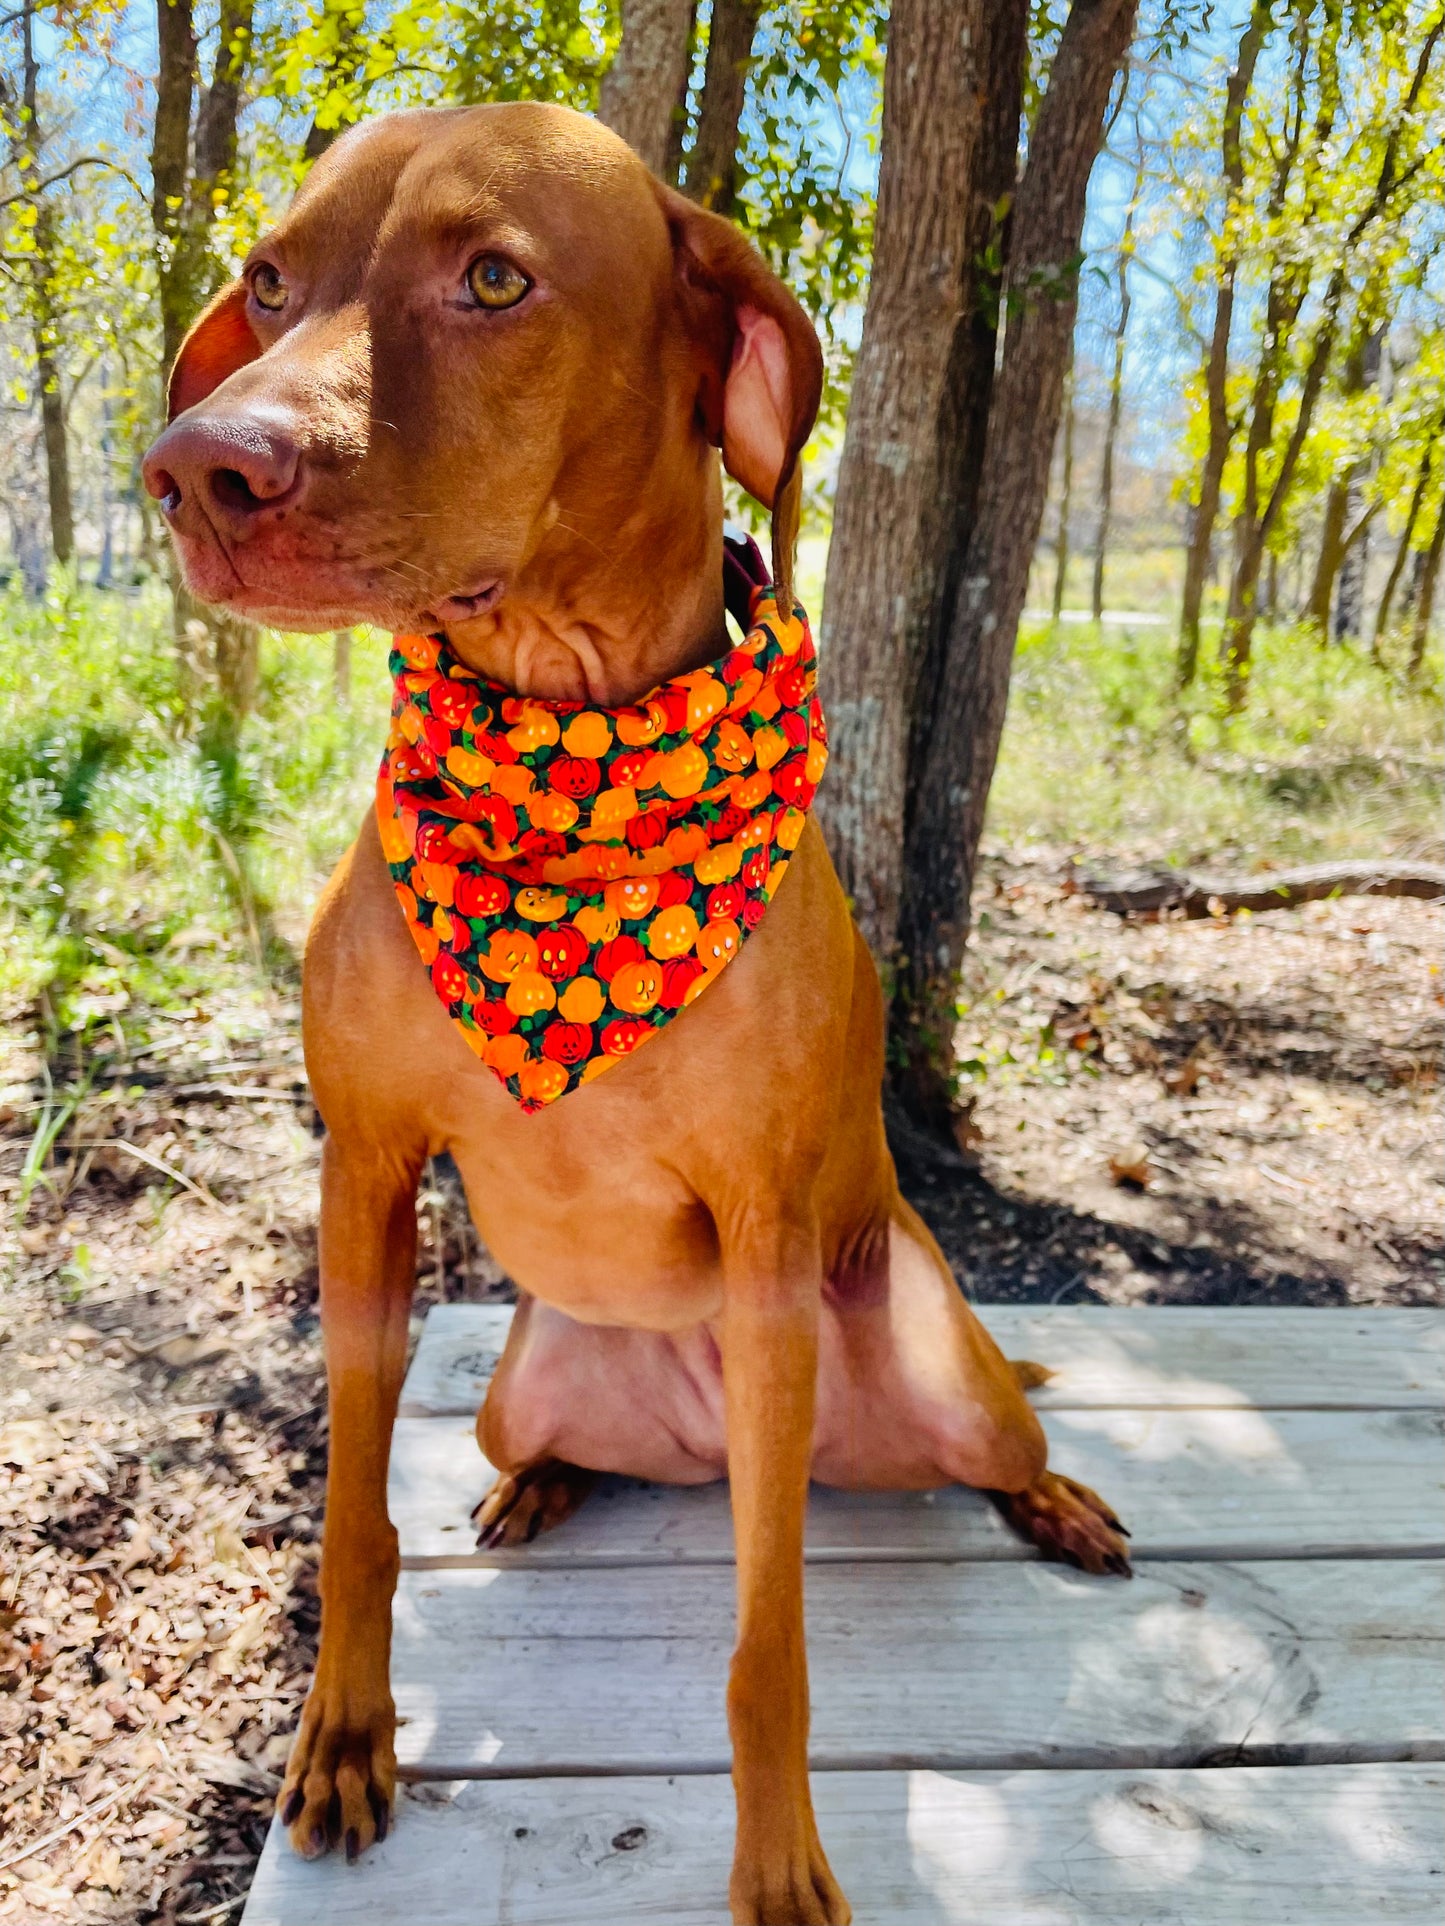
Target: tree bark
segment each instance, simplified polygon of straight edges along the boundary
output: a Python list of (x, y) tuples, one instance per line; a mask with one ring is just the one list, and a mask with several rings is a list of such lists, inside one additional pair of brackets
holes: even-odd
[(1335, 583), (1344, 554), (1344, 541), (1349, 492), (1347, 483), (1337, 480), (1329, 486), (1323, 513), (1319, 551), (1313, 576), (1306, 614), (1316, 632), (1316, 639), (1322, 643), (1328, 641)]
[(1197, 671), (1201, 611), (1224, 472), (1235, 429), (1227, 407), (1228, 362), (1240, 251), (1234, 232), (1244, 180), (1242, 121), (1258, 57), (1271, 29), (1273, 0), (1256, 0), (1240, 42), (1227, 87), (1222, 136), (1222, 168), (1225, 199), (1214, 318), (1206, 375), (1209, 436), (1200, 478), (1198, 499), (1192, 509), (1183, 591), (1176, 680), (1182, 689), (1192, 682)]
[[(57, 562), (67, 566), (74, 558), (74, 515), (64, 403), (58, 355), (60, 344), (60, 317), (55, 296), (56, 233), (53, 211), (42, 193), (36, 194), (30, 281), (31, 326), (46, 469), (51, 548)], [(39, 68), (34, 46), (34, 0), (27, 0), (21, 14), (24, 104), (23, 151), (27, 162), (26, 175), (39, 182), (43, 139), (40, 125), (38, 95)]]
[(1367, 505), (1345, 533), (1335, 606), (1334, 635), (1337, 644), (1356, 640), (1364, 627), (1364, 593), (1369, 564), (1370, 529), (1379, 504), (1375, 502)]
[(1132, 33), (1137, 0), (1074, 0), (1055, 55), (1049, 84), (1030, 136), (1028, 164), (1015, 200), (1007, 277), (1009, 311), (1003, 357), (993, 395), (975, 515), (957, 525), (946, 637), (936, 679), (925, 689), (919, 715), (929, 718), (906, 828), (899, 985), (891, 1013), (895, 1060), (902, 1059), (901, 1094), (916, 1117), (945, 1129), (953, 1089), (952, 1052), (957, 980), (968, 931), (971, 888), (989, 788), (1001, 739), (1014, 645), (1042, 514), (1077, 303), (1079, 248), (1089, 178), (1100, 145), (1108, 100)]
[[(1375, 620), (1371, 652), (1374, 659), (1380, 662), (1384, 635), (1387, 631), (1394, 599), (1412, 546), (1414, 533), (1429, 482), (1432, 457), (1435, 451), (1434, 438), (1427, 439), (1422, 455), (1401, 538), (1384, 587)], [(1445, 420), (1438, 426), (1445, 429)]]
[(205, 203), (204, 221), (207, 228), (214, 217), (216, 191), (228, 193), (237, 153), (237, 125), (244, 79), (251, 47), (254, 0), (222, 0), (218, 29), (218, 44), (212, 79), (197, 113), (194, 146), (194, 163), (190, 199), (199, 212)]
[(818, 812), (860, 927), (881, 964), (890, 962), (897, 938), (909, 759), (932, 630), (939, 624), (952, 528), (963, 511), (979, 452), (966, 446), (970, 433), (977, 441), (992, 371), (997, 295), (978, 270), (992, 230), (1000, 174), (1016, 164), (1027, 12), (1026, 0), (964, 0), (945, 8), (930, 0), (894, 0), (884, 81), (882, 149), (872, 277), (853, 385), (828, 561), (821, 659), (832, 748), (829, 780), (819, 789)]
[(1060, 495), (1054, 581), (1051, 607), (1054, 623), (1059, 622), (1065, 596), (1070, 555), (1070, 520), (1072, 509), (1075, 429), (1075, 348), (1071, 339), (1068, 365), (1065, 376), (1065, 397), (1061, 460)]
[[(1329, 639), (1336, 584), (1351, 547), (1346, 535), (1352, 489), (1362, 464), (1353, 461), (1344, 472), (1333, 477), (1327, 493), (1320, 544), (1307, 610), (1321, 644)], [(1382, 335), (1373, 325), (1373, 304), (1363, 310), (1341, 372), (1340, 394), (1348, 399), (1359, 398), (1378, 376)], [(1344, 584), (1340, 582), (1342, 608), (1348, 634), (1354, 634), (1360, 625), (1361, 608), (1352, 619), (1343, 608)], [(1363, 580), (1359, 584), (1362, 603)]]
[(690, 0), (622, 0), (622, 36), (615, 59), (601, 82), (598, 111), (601, 120), (629, 143), (649, 168), (661, 176), (666, 175), (673, 139), (674, 115), (686, 89), (693, 10)]
[(349, 628), (333, 633), (333, 693), (338, 705), (343, 708), (349, 705), (351, 696), (351, 673), (354, 632)]
[[(222, 0), (215, 62), (197, 111), (192, 155), (191, 116), (198, 85), (198, 50), (191, 0), (156, 0), (160, 58), (152, 149), (153, 203), (165, 372), (170, 370), (190, 322), (221, 281), (223, 270), (211, 244), (217, 209), (230, 196), (236, 159), (238, 119), (251, 48), (254, 0)], [(254, 702), (259, 682), (259, 633), (252, 625), (200, 608), (173, 574), (174, 625), (184, 691), (189, 701), (200, 694), (205, 658), (214, 674), (214, 688), (224, 714), (223, 732), (233, 736)]]
[(1128, 271), (1133, 252), (1137, 205), (1143, 186), (1144, 170), (1142, 146), (1118, 257), (1119, 295), (1118, 325), (1115, 335), (1106, 426), (1101, 465), (1099, 513), (1096, 531), (1092, 589), (1092, 612), (1095, 623), (1102, 621), (1108, 546), (1112, 515), (1116, 451), (1122, 418), (1123, 388), (1131, 300)]
[(695, 143), (686, 163), (686, 191), (692, 199), (719, 213), (730, 214), (735, 203), (738, 132), (745, 99), (755, 33), (764, 0), (713, 0), (704, 82)]
[(195, 310), (191, 292), (185, 284), (188, 263), (182, 241), (186, 213), (191, 111), (196, 81), (197, 46), (190, 0), (156, 0), (159, 58), (151, 156), (153, 188), (152, 219), (157, 241), (158, 280), (163, 342), (163, 369), (168, 373)]
[(1440, 574), (1442, 555), (1445, 551), (1445, 500), (1441, 502), (1430, 547), (1425, 551), (1419, 591), (1416, 601), (1411, 650), (1407, 673), (1413, 681), (1418, 677), (1422, 667)]

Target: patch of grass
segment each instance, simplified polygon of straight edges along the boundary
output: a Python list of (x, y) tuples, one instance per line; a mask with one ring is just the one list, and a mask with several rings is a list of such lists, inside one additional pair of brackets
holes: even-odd
[(37, 1006), (52, 1037), (131, 1025), (133, 1011), (175, 1010), (225, 984), (259, 987), (257, 963), (287, 968), (286, 941), (266, 959), (257, 957), (257, 917), (297, 942), (319, 883), (355, 831), (367, 803), (387, 711), (386, 638), (359, 635), (352, 651), (352, 700), (342, 706), (332, 688), (331, 642), (325, 637), (264, 637), (260, 702), (234, 745), (222, 746), (184, 711), (177, 672), (169, 597), (160, 583), (130, 595), (80, 588), (59, 574), (43, 602), (28, 602), (16, 588), (0, 596), (0, 994), (8, 1006)]
[(1441, 661), (1437, 648), (1414, 686), (1372, 662), (1363, 650), (1320, 645), (1301, 627), (1260, 629), (1247, 707), (1237, 718), (1227, 714), (1214, 661), (1214, 636), (1206, 635), (1202, 678), (1182, 699), (1173, 691), (1173, 630), (1144, 625), (1028, 624), (1020, 638), (1004, 744), (990, 801), (989, 831), (1007, 843), (1076, 843), (1180, 865), (1304, 861), (1363, 857), (1440, 858)]

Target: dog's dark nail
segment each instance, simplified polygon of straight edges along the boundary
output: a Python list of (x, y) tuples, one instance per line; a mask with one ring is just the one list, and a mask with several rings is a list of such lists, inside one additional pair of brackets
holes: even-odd
[(299, 1816), (304, 1803), (304, 1795), (302, 1789), (298, 1786), (293, 1788), (284, 1800), (280, 1816), (283, 1826), (290, 1827)]
[(313, 1827), (310, 1837), (310, 1847), (313, 1854), (319, 1854), (325, 1851), (327, 1844), (325, 1829), (319, 1824)]
[(390, 1810), (388, 1803), (383, 1798), (373, 1795), (372, 1801), (375, 1820), (376, 1838), (378, 1845), (386, 1839), (389, 1830)]
[(353, 1864), (359, 1859), (361, 1850), (359, 1832), (358, 1828), (352, 1827), (346, 1831), (345, 1848), (347, 1862)]
[(539, 1534), (543, 1521), (542, 1512), (536, 1511), (529, 1522), (526, 1535), (526, 1542), (531, 1544)]

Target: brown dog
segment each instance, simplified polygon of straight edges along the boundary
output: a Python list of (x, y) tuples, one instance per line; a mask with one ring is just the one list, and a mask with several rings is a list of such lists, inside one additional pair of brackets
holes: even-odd
[[(740, 1627), (728, 1695), (739, 1825), (730, 1902), (737, 1922), (843, 1922), (850, 1916), (815, 1833), (808, 1783), (802, 1536), (808, 1481), (910, 1490), (961, 1482), (993, 1491), (1020, 1530), (1093, 1571), (1128, 1570), (1116, 1520), (1092, 1494), (1045, 1470), (1045, 1442), (1016, 1377), (963, 1300), (931, 1236), (899, 1195), (879, 1113), (884, 1034), (879, 983), (813, 824), (747, 950), (646, 1050), (539, 1114), (524, 1114), (460, 1039), (419, 964), (369, 816), (320, 904), (305, 961), (305, 1045), (312, 1086), (328, 1130), (322, 1165), (321, 1290), (332, 1421), (320, 1655), (282, 1802), (298, 1850), (362, 1849), (385, 1831), (394, 1791), (389, 1615), (399, 1556), (384, 1497), (390, 1434), (405, 1362), (418, 1176), (428, 1155), (452, 1152), (483, 1237), (525, 1291), (478, 1430), (501, 1476), (482, 1512), (488, 1542), (517, 1542), (569, 1515), (599, 1470), (685, 1484), (731, 1477)], [(192, 330), (171, 377), (172, 421), (145, 464), (197, 595), (276, 626), (316, 630), (364, 621), (408, 633), (444, 630), (460, 660), (528, 695), (618, 705), (724, 652), (719, 461), (774, 513), (776, 559), (788, 567), (800, 452), (818, 404), (821, 356), (806, 315), (733, 228), (658, 184), (615, 136), (562, 108), (511, 106), (396, 114), (350, 133), (316, 166), (290, 212)]]

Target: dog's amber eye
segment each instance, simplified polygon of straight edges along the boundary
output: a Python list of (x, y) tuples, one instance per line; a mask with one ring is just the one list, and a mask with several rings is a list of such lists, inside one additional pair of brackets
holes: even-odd
[(473, 261), (467, 271), (467, 285), (478, 304), (493, 311), (516, 306), (532, 286), (527, 276), (510, 261), (499, 255), (485, 254)]
[(283, 279), (278, 270), (268, 263), (262, 263), (253, 269), (250, 279), (251, 291), (259, 306), (271, 312), (279, 312), (286, 306), (289, 292)]

